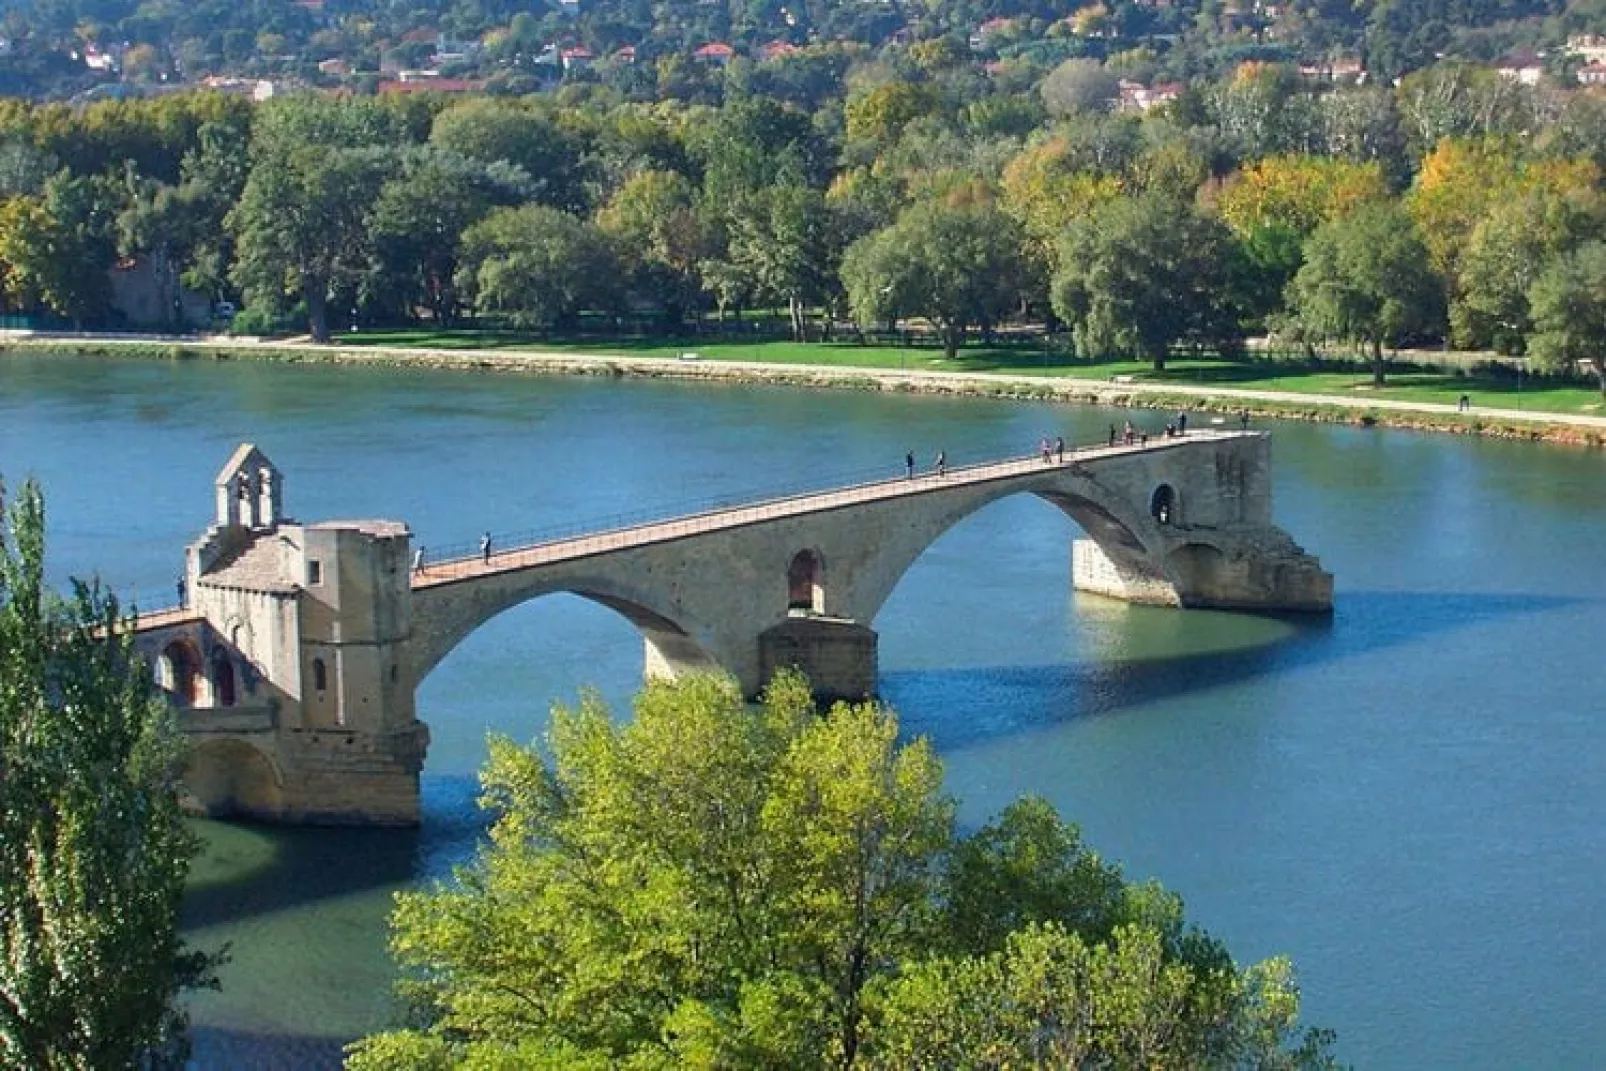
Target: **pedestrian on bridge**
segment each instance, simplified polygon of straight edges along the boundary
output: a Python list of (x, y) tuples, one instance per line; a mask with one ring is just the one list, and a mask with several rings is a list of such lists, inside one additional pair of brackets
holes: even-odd
[(935, 462), (935, 469), (937, 477), (944, 477), (946, 473), (946, 460), (944, 451), (940, 450), (936, 453)]
[(1187, 415), (1186, 410), (1178, 413), (1177, 424), (1177, 435), (1185, 435), (1187, 426)]
[(1057, 436), (1055, 440), (1055, 451), (1058, 463), (1063, 464), (1065, 452), (1065, 442), (1063, 436)]
[(482, 536), (480, 543), (480, 548), (482, 556), (482, 562), (488, 564), (491, 556), (492, 542), (491, 533), (487, 530)]
[(1051, 461), (1051, 448), (1049, 440), (1045, 435), (1040, 441), (1040, 452), (1043, 463), (1048, 465)]
[(907, 478), (913, 480), (915, 473), (915, 459), (913, 451), (906, 452), (905, 461)]
[(425, 547), (421, 545), (414, 550), (412, 566), (412, 570), (414, 574), (421, 574), (423, 571), (423, 567), (425, 552)]
[(186, 605), (187, 586), (185, 576), (181, 573), (176, 580), (176, 590), (179, 607)]

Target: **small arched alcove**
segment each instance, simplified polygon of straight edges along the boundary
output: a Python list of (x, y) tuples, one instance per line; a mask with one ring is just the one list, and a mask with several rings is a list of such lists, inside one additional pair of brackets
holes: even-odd
[(171, 642), (163, 649), (157, 667), (157, 682), (170, 696), (175, 705), (186, 707), (194, 706), (200, 701), (201, 657), (193, 642), (187, 639), (179, 639)]
[(1160, 525), (1171, 526), (1179, 523), (1177, 498), (1175, 490), (1168, 484), (1161, 484), (1154, 490), (1150, 504), (1150, 514)]
[(823, 614), (825, 610), (823, 558), (817, 550), (805, 549), (794, 555), (788, 568), (787, 578), (788, 590), (788, 611), (792, 614)]

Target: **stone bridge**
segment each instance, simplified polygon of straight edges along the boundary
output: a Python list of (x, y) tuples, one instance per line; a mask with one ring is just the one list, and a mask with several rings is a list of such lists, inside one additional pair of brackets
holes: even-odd
[(195, 746), (185, 780), (197, 810), (292, 822), (407, 824), (418, 821), (418, 781), (429, 733), (416, 716), (414, 690), (434, 666), (480, 625), (512, 606), (550, 593), (574, 593), (616, 610), (642, 632), (648, 676), (716, 669), (730, 673), (753, 695), (781, 665), (801, 667), (825, 699), (873, 694), (878, 662), (874, 618), (905, 572), (936, 539), (978, 509), (1015, 493), (1034, 494), (1062, 509), (1087, 535), (1072, 544), (1073, 584), (1080, 590), (1150, 604), (1270, 611), (1331, 611), (1332, 577), (1271, 520), (1270, 439), (1261, 432), (1211, 430), (1139, 444), (1077, 449), (1063, 456), (1017, 458), (768, 501), (443, 562), (415, 562), (406, 524), (372, 520), (298, 524), (283, 516), (283, 477), (257, 448), (243, 444), (218, 475), (216, 521), (186, 553), (186, 606), (139, 618), (136, 638)]

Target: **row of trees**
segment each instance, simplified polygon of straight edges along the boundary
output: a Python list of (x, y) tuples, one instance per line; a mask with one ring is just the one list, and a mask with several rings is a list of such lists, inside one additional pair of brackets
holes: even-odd
[(647, 685), (623, 727), (593, 698), (553, 713), (550, 754), (494, 739), (482, 783), (495, 823), (478, 859), (446, 886), (399, 896), (392, 945), (410, 972), (404, 987), (417, 1026), (368, 1038), (352, 1051), (349, 1068), (484, 1066), (560, 1068), (691, 1066), (789, 1067), (1162, 1066), (1285, 1068), (1331, 1066), (1326, 1032), (1298, 1029), (1298, 992), (1285, 959), (1239, 968), (1221, 943), (1184, 923), (1180, 899), (1153, 884), (1129, 884), (1042, 801), (1023, 800), (968, 837), (955, 833), (954, 802), (941, 792), (942, 766), (923, 740), (900, 745), (895, 717), (871, 703), (818, 712), (801, 677), (781, 675), (752, 709), (731, 680), (707, 677)]
[[(1483, 91), (1476, 83), (1312, 95), (1290, 88), (1285, 71), (1249, 65), (1216, 94), (1140, 120), (1068, 104), (1047, 128), (1002, 97), (957, 109), (936, 84), (892, 80), (854, 88), (834, 130), (829, 117), (757, 95), (718, 108), (552, 107), (541, 101), (289, 97), (255, 108), (207, 95), (70, 113), (53, 108), (0, 110), (0, 291), (15, 308), (46, 306), (85, 324), (106, 318), (106, 264), (119, 254), (145, 258), (176, 303), (178, 282), (250, 303), (241, 328), (258, 328), (299, 304), (315, 337), (328, 339), (335, 318), (451, 325), (470, 314), (526, 328), (575, 329), (584, 314), (653, 310), (668, 332), (707, 309), (786, 308), (796, 338), (812, 337), (814, 309), (867, 326), (924, 317), (953, 353), (973, 327), (988, 331), (1010, 317), (1062, 323), (1083, 357), (1143, 356), (1159, 362), (1177, 345), (1231, 352), (1247, 332), (1271, 328), (1312, 343), (1344, 341), (1371, 349), (1430, 340), (1534, 354), (1560, 366), (1591, 359), (1589, 307), (1574, 299), (1601, 234), (1601, 160), (1606, 158), (1606, 109), (1591, 97), (1573, 97), (1553, 125), (1521, 138), (1491, 112), (1482, 133), (1456, 119)], [(1390, 270), (1371, 282), (1341, 253), (1353, 225), (1390, 230), (1398, 248)], [(1289, 122), (1322, 115), (1325, 151), (1289, 147)], [(1421, 110), (1419, 134), (1450, 130), (1415, 152), (1402, 124), (1409, 106)], [(1425, 100), (1443, 91), (1433, 124)]]

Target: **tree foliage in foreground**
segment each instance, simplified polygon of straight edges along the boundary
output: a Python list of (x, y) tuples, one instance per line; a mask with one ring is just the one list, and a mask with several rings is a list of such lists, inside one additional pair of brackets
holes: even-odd
[(176, 1001), (180, 989), (203, 982), (211, 964), (208, 958), (182, 949), (176, 923), (185, 875), (196, 845), (176, 805), (181, 743), (120, 625), (118, 603), (95, 587), (77, 583), (71, 601), (62, 603), (44, 586), (44, 516), (40, 492), (27, 484), (8, 513), (9, 539), (0, 536), (0, 1067), (36, 1070), (183, 1066), (187, 1019)]
[(754, 709), (731, 680), (711, 676), (646, 686), (630, 724), (618, 726), (595, 697), (553, 714), (550, 761), (536, 750), (493, 738), (482, 803), (497, 816), (486, 848), (450, 885), (398, 896), (392, 948), (410, 972), (404, 986), (421, 1026), (367, 1038), (352, 1048), (350, 1068), (496, 1067), (1327, 1066), (1325, 1032), (1296, 1035), (1298, 992), (1284, 959), (1239, 970), (1220, 943), (1184, 924), (1180, 900), (1156, 886), (1129, 884), (1042, 801), (1022, 800), (972, 836), (955, 834), (953, 800), (941, 792), (942, 766), (925, 740), (899, 745), (895, 716), (872, 703), (817, 711), (800, 676), (779, 677)]

